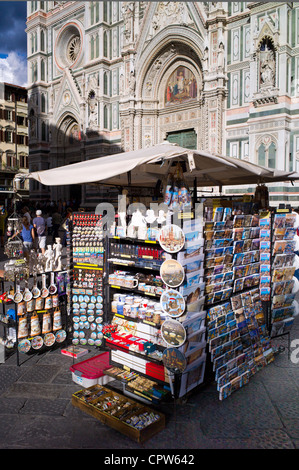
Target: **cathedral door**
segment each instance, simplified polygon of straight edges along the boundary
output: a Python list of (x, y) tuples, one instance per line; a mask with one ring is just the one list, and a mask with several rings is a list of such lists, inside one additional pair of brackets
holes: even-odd
[(188, 129), (190, 130), (186, 130), (171, 132), (167, 133), (167, 140), (171, 143), (176, 143), (180, 146), (184, 148), (192, 149), (196, 149), (197, 147), (197, 137), (196, 133), (194, 129)]

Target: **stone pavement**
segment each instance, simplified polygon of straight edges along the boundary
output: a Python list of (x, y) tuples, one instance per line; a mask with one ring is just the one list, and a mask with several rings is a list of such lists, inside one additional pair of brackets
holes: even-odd
[[(72, 394), (83, 387), (74, 383), (69, 369), (73, 362), (72, 358), (62, 355), (59, 349), (28, 357), (21, 355), (21, 364), (18, 368), (15, 353), (5, 363), (0, 365), (0, 449), (156, 449), (299, 449), (299, 364), (295, 364), (289, 359), (287, 349), (277, 355), (275, 361), (257, 373), (244, 388), (237, 391), (224, 401), (219, 401), (214, 382), (190, 395), (186, 403), (182, 404), (169, 403), (160, 406), (160, 410), (166, 414), (166, 428), (144, 444), (138, 444), (71, 405)], [(299, 338), (299, 316), (291, 333), (293, 339)], [(281, 345), (288, 346), (286, 336), (273, 341)], [(91, 357), (95, 353), (91, 353), (75, 362)]]
[[(219, 401), (215, 384), (211, 383), (191, 394), (186, 402), (182, 404), (169, 403), (158, 407), (166, 415), (166, 428), (143, 444), (138, 444), (71, 405), (72, 394), (83, 387), (74, 383), (69, 369), (73, 362), (72, 358), (62, 355), (59, 349), (31, 356), (20, 355), (21, 366), (17, 366), (16, 353), (10, 356), (0, 367), (0, 449), (93, 449), (129, 451), (135, 449), (163, 450), (176, 449), (299, 449), (299, 365), (289, 358), (287, 336), (273, 340), (273, 345), (284, 346), (285, 350), (276, 355), (275, 361), (257, 373), (246, 386), (234, 393), (224, 401)], [(299, 348), (299, 317), (296, 316), (290, 339), (298, 339)], [(99, 352), (93, 351), (74, 362), (79, 362)], [(299, 349), (297, 356), (299, 361)]]

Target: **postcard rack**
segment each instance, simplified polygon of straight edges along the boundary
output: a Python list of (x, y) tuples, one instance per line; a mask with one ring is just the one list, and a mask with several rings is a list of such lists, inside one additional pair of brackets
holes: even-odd
[(294, 265), (295, 249), (295, 244), (294, 237), (296, 233), (296, 214), (292, 213), (291, 207), (287, 205), (281, 205), (269, 215), (269, 227), (271, 235), (270, 242), (270, 268), (268, 282), (268, 293), (267, 318), (269, 333), (272, 339), (284, 336), (288, 336), (288, 352), (290, 355), (290, 333), (294, 319), (295, 308), (293, 304), (295, 298), (294, 287), (294, 278), (295, 269)]
[[(205, 224), (205, 303), (207, 311), (207, 341), (220, 400), (227, 398), (231, 393), (248, 383), (251, 376), (274, 359), (266, 324), (267, 319), (264, 313), (264, 308), (261, 297), (260, 278), (262, 268), (261, 255), (261, 228), (259, 216), (232, 210), (233, 206), (224, 207), (218, 205), (206, 211)], [(270, 244), (270, 232), (268, 231), (267, 240)]]

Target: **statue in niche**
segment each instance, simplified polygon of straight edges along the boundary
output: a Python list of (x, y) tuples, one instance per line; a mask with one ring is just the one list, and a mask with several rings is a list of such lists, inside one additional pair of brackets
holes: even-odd
[(135, 74), (133, 70), (130, 73), (130, 77), (129, 88), (130, 94), (131, 96), (135, 96), (135, 92), (136, 82)]
[(203, 66), (203, 71), (208, 71), (208, 66), (209, 50), (207, 46), (206, 46), (204, 51), (203, 62), (202, 60)]
[(224, 44), (221, 42), (220, 42), (218, 50), (217, 63), (218, 71), (223, 71), (224, 69)]
[(88, 100), (89, 108), (89, 114), (88, 127), (91, 129), (96, 129), (97, 127), (97, 121), (96, 104), (96, 100), (94, 91), (91, 91), (89, 94)]
[(261, 88), (272, 87), (275, 85), (275, 57), (274, 52), (266, 43), (265, 46), (260, 52), (260, 80)]

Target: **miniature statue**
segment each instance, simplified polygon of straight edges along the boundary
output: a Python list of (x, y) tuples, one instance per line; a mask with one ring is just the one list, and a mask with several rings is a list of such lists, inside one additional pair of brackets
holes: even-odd
[(54, 257), (54, 253), (51, 245), (48, 245), (44, 256), (45, 256), (46, 261), (45, 272), (48, 272), (53, 271)]
[(61, 271), (62, 269), (62, 264), (61, 260), (62, 252), (62, 248), (61, 239), (59, 238), (55, 238), (56, 243), (53, 245), (53, 249), (55, 254), (54, 257), (54, 261), (55, 271)]

